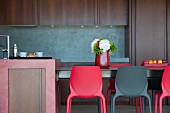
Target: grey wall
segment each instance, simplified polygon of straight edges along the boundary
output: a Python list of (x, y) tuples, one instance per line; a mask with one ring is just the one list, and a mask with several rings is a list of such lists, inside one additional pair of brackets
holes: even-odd
[(51, 56), (54, 58), (59, 58), (64, 62), (79, 62), (83, 61), (92, 62), (94, 61), (95, 55), (94, 53), (91, 53), (91, 49), (90, 47), (91, 43), (95, 38), (99, 38), (102, 37), (114, 42), (117, 46), (119, 50), (115, 53), (111, 54), (111, 62), (113, 58), (124, 58), (125, 56), (125, 27), (123, 26), (112, 26), (114, 27), (106, 26), (98, 26), (100, 27), (90, 26), (81, 27), (79, 26), (58, 26), (52, 27), (48, 26), (28, 27), (18, 27), (0, 26), (0, 34), (3, 34), (10, 35), (10, 49), (12, 49), (14, 43), (16, 43), (19, 51), (24, 51), (31, 52), (42, 51), (44, 52), (44, 56)]

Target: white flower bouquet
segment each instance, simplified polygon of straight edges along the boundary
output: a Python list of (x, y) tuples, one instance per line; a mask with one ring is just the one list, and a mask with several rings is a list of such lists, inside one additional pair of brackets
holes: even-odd
[(109, 41), (109, 40), (102, 38), (98, 38), (100, 39), (94, 39), (96, 40), (92, 41), (91, 45), (91, 49), (92, 53), (100, 54), (106, 52), (106, 51), (115, 52), (117, 49), (116, 45), (112, 42)]

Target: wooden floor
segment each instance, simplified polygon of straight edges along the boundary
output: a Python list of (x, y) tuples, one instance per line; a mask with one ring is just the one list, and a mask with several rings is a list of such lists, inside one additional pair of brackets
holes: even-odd
[[(73, 105), (72, 108), (72, 112), (70, 113), (98, 113), (97, 106), (98, 105)], [(129, 105), (122, 106), (118, 105), (120, 106), (116, 106), (116, 108), (115, 113), (136, 113), (135, 106), (127, 106)], [(170, 106), (163, 106), (163, 113), (170, 113)], [(61, 113), (66, 113), (66, 106), (64, 105), (62, 105), (61, 109)], [(146, 109), (146, 113), (149, 113), (148, 106)], [(138, 113), (140, 113), (139, 111)]]

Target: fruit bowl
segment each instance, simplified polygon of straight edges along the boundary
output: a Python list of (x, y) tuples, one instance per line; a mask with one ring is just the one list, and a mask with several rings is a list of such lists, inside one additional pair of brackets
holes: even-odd
[(141, 65), (144, 66), (146, 66), (146, 68), (166, 68), (164, 67), (168, 66), (168, 62), (165, 60), (144, 60)]

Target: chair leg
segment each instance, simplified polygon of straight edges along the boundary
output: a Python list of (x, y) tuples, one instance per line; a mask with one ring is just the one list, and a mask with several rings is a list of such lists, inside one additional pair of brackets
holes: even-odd
[(102, 96), (100, 99), (100, 113), (104, 113), (103, 110), (104, 112), (103, 106), (104, 108), (103, 103)]
[(143, 108), (142, 101), (142, 97), (139, 97), (140, 103), (140, 113), (143, 113)]
[(155, 99), (155, 90), (152, 90), (152, 96), (151, 100), (153, 104), (152, 105), (152, 109), (153, 113), (155, 113), (154, 105)]
[(110, 102), (111, 100), (110, 107), (110, 113), (113, 113), (113, 108), (114, 110), (113, 106), (115, 103), (113, 101), (113, 97), (114, 97), (112, 93), (111, 92), (111, 97)]
[(136, 99), (136, 113), (138, 113), (138, 105), (139, 101), (138, 103), (138, 97), (134, 98)]
[(138, 113), (138, 106), (140, 103), (140, 113), (143, 113), (142, 106), (143, 108), (142, 103), (142, 97), (136, 97), (136, 113)]
[(108, 113), (108, 110), (110, 97), (111, 90), (108, 88), (107, 92), (106, 101), (106, 113)]
[(100, 106), (101, 112), (102, 113), (106, 113), (106, 101), (104, 96), (102, 95), (100, 95), (100, 104), (101, 108)]
[(115, 113), (115, 102), (117, 97), (116, 93), (115, 95), (111, 93), (111, 102), (110, 109), (110, 113)]
[(97, 99), (98, 107), (98, 113), (101, 113), (101, 101), (98, 97)]
[(71, 103), (72, 101), (70, 96), (68, 96), (67, 101), (67, 107), (66, 105), (67, 109), (66, 107), (66, 113), (71, 113)]
[(150, 95), (144, 95), (147, 97), (149, 104), (149, 109), (150, 113), (152, 113), (152, 111), (151, 100), (149, 96)]
[(155, 94), (155, 98), (154, 101), (155, 99), (154, 106), (154, 113), (157, 113), (158, 107), (157, 108), (158, 104), (158, 94)]
[(161, 96), (159, 100), (159, 113), (162, 113), (162, 101), (163, 97)]
[(103, 104), (102, 102), (103, 106), (102, 104), (102, 109), (103, 113), (106, 113), (106, 102), (104, 96), (102, 99)]
[(145, 97), (141, 97), (142, 99), (142, 113), (146, 113), (146, 109), (145, 102)]

